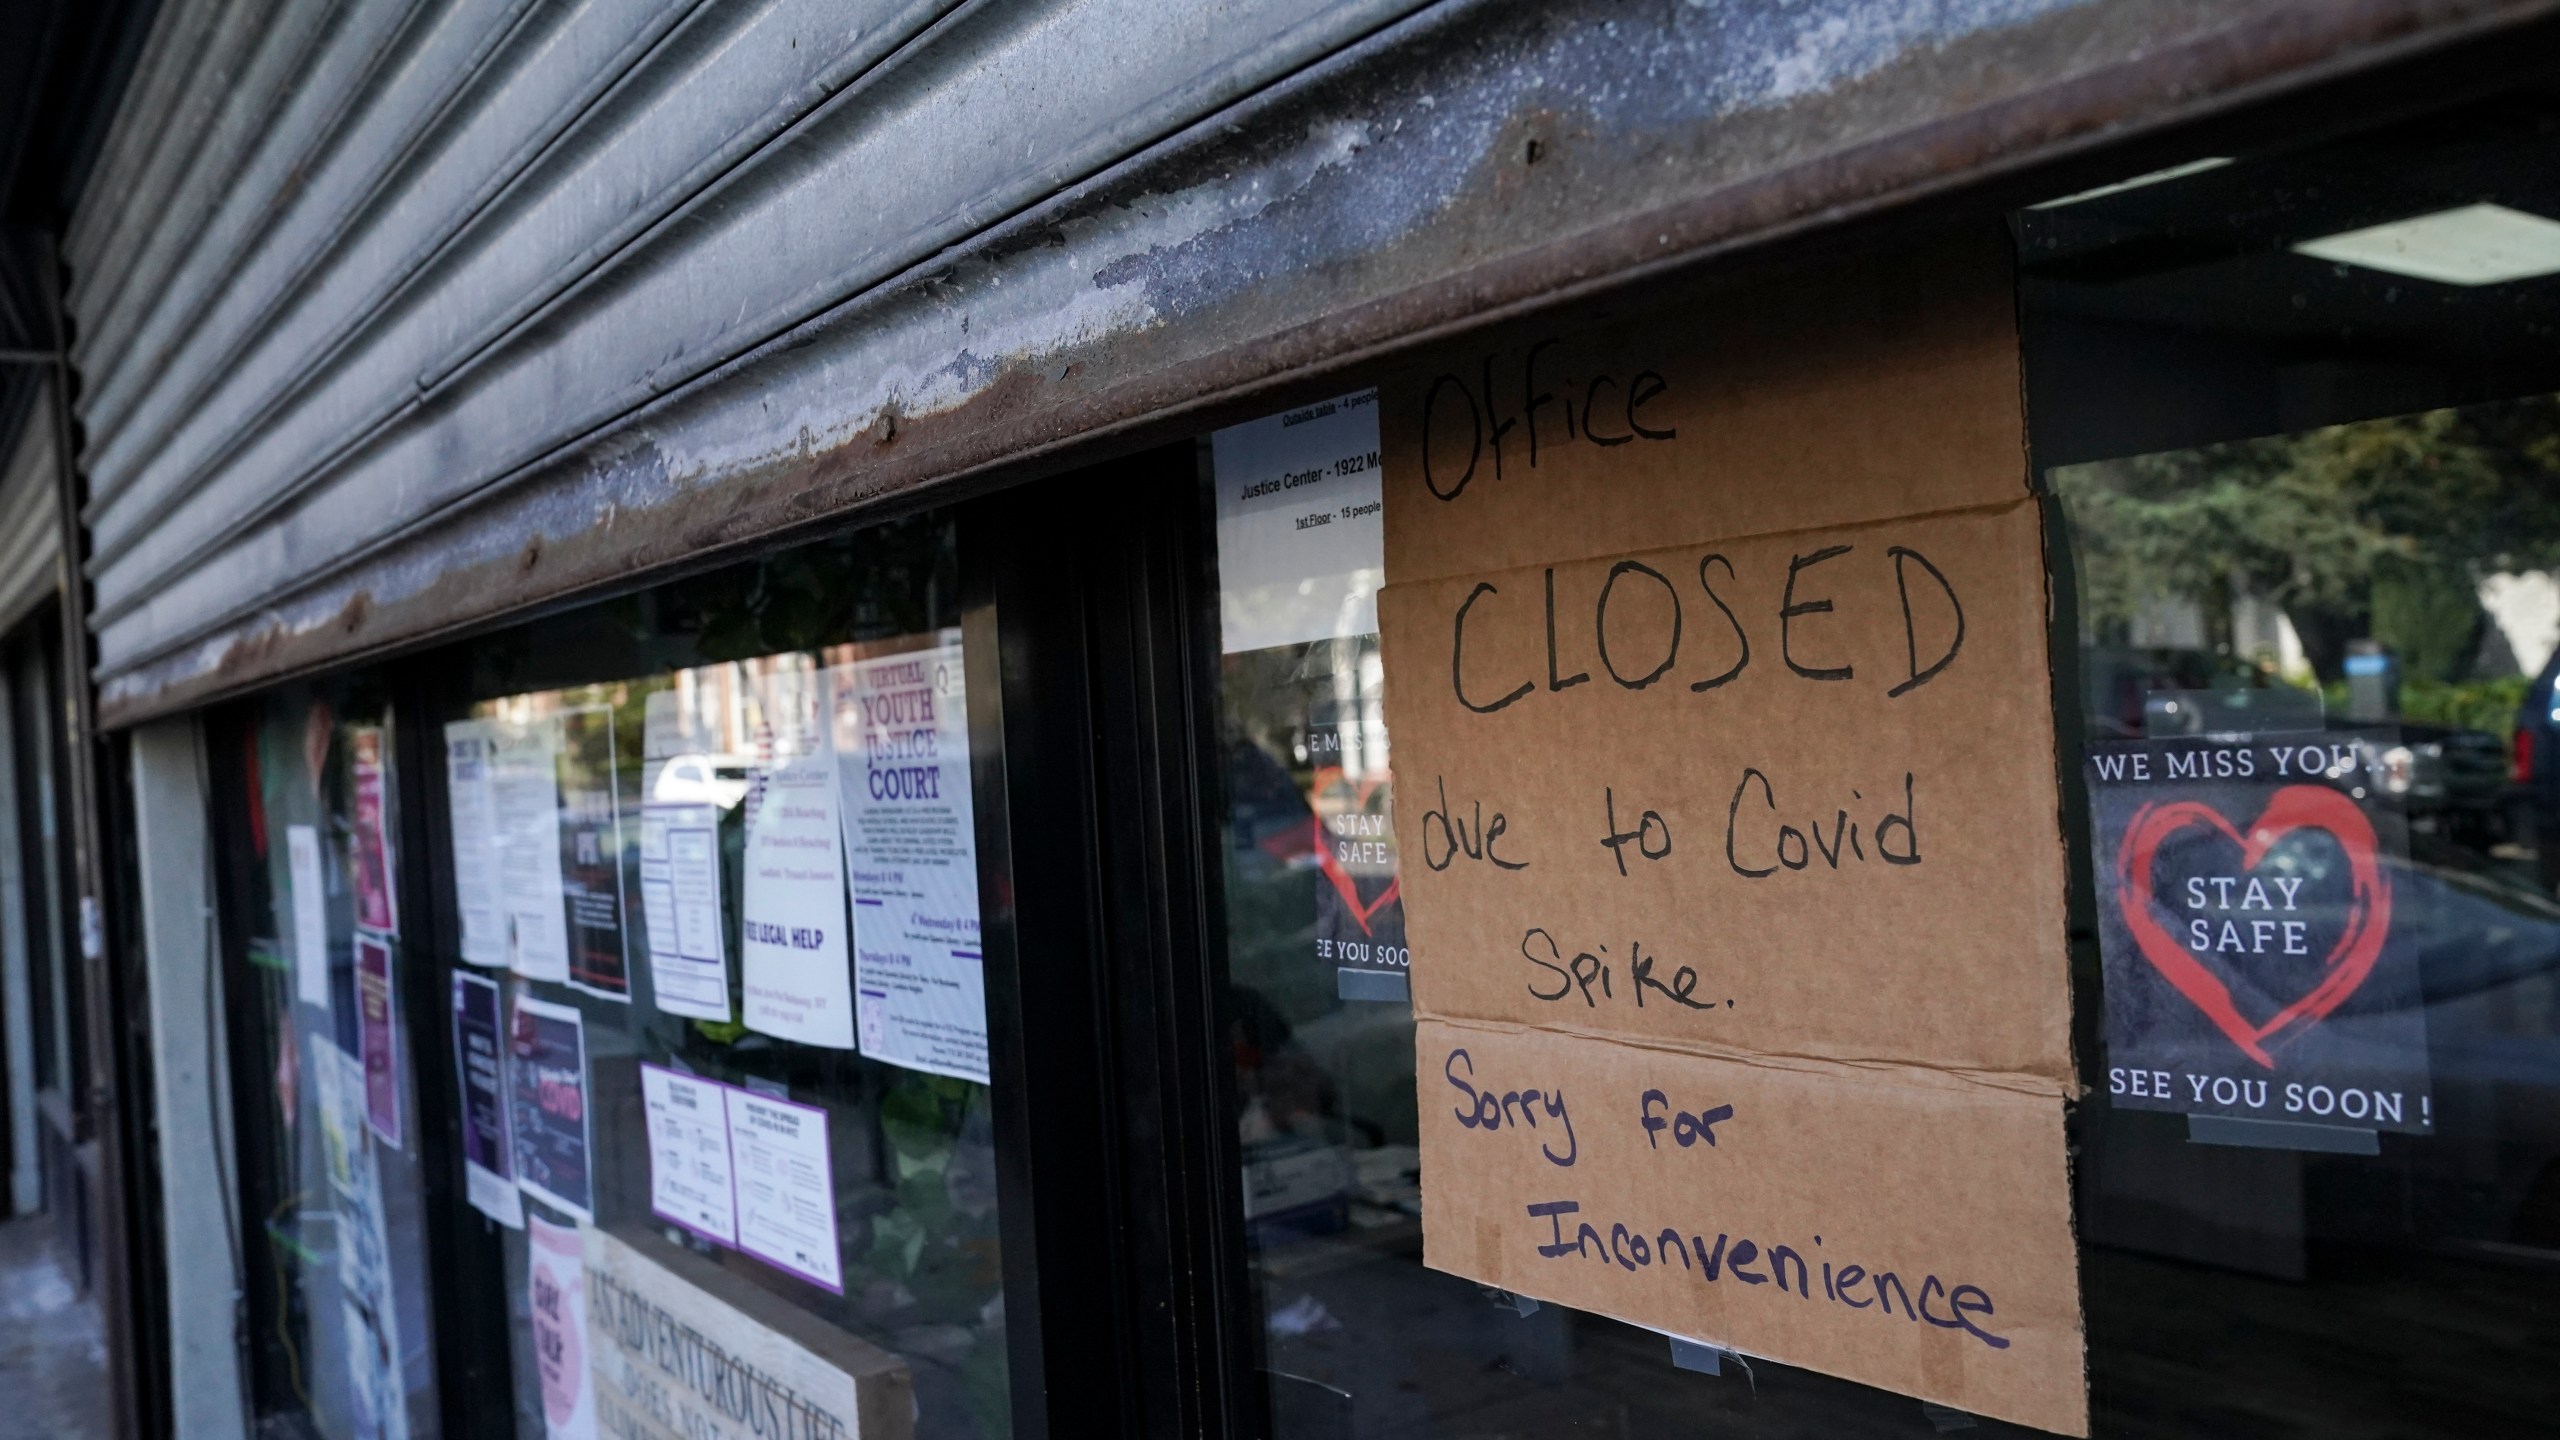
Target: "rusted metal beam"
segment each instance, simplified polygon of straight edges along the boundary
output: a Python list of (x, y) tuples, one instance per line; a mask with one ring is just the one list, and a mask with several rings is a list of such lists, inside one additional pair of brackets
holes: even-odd
[(1488, 1), (1439, 5), (1008, 221), (335, 563), (317, 580), (139, 659), (106, 678), (105, 716), (118, 725), (292, 673), (447, 637), (490, 620), (739, 553), (824, 523), (922, 506), (1185, 433), (1321, 385), (1455, 331), (2071, 160), (2112, 144), (2544, 19), (2552, 4), (2339, 0), (2306, 3), (2097, 0), (1903, 45), (1805, 58), (1748, 49), (1676, 5), (1637, 12), (1599, 0), (1535, 7)]

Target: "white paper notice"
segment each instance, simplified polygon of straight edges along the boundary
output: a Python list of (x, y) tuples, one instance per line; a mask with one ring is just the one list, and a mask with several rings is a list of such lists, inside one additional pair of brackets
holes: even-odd
[(988, 1046), (962, 646), (954, 634), (936, 648), (857, 662), (840, 670), (836, 697), (841, 776), (855, 911), (855, 988), (861, 1050), (866, 1056), (904, 1067), (983, 1082), (988, 1080)]
[(646, 1125), (651, 1157), (651, 1208), (654, 1214), (707, 1239), (731, 1246), (737, 1245), (730, 1125), (722, 1084), (643, 1063), (641, 1070)]
[(723, 1022), (731, 1019), (719, 861), (718, 830), (723, 803), (736, 804), (736, 795), (722, 796), (719, 764), (706, 739), (688, 728), (676, 691), (655, 691), (646, 698), (640, 884), (655, 1002), (662, 1012)]
[(841, 833), (837, 822), (834, 765), (824, 753), (795, 759), (769, 771), (747, 822), (742, 927), (744, 1022), (749, 1028), (780, 1038), (828, 1048), (854, 1049), (854, 1020)]
[(829, 1290), (841, 1293), (842, 1283), (826, 1114), (823, 1110), (757, 1095), (744, 1090), (723, 1088), (728, 1110), (736, 1193), (738, 1246), (741, 1250)]
[(295, 936), (296, 995), (299, 1001), (328, 1009), (331, 1005), (328, 929), (324, 871), (318, 833), (312, 825), (287, 826), (289, 873)]
[(463, 720), (446, 724), (449, 811), (455, 893), (460, 922), (460, 953), (466, 963), (499, 968), (507, 964), (507, 926), (499, 857), (500, 834), (494, 796), (492, 766), (495, 756), (497, 726), (487, 720)]
[(560, 734), (556, 716), (527, 725), (500, 727), (491, 766), (490, 785), (499, 841), (500, 886), (509, 929), (511, 967), (528, 979), (566, 983), (570, 975), (562, 863), (557, 768)]
[(1212, 438), (1224, 651), (1231, 653), (1377, 631), (1375, 594), (1384, 581), (1377, 397), (1372, 389), (1218, 431)]

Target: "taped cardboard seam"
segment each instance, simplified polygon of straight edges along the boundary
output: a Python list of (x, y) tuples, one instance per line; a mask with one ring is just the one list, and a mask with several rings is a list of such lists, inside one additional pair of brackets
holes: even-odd
[(1616, 1047), (1749, 1065), (1778, 1072), (1822, 1076), (1879, 1085), (1906, 1085), (1961, 1094), (1989, 1090), (2041, 1099), (2070, 1100), (2082, 1090), (2076, 1075), (2059, 1076), (1936, 1065), (1909, 1059), (1828, 1056), (1701, 1043), (1684, 1044), (1618, 1031), (1556, 1024), (1531, 1025), (1417, 1008), (1416, 1015), (1458, 1029), (1509, 1037), (1551, 1034), (1564, 1038), (1605, 1043)]
[[(1921, 510), (1870, 519), (1727, 533), (1677, 543), (1632, 550), (1599, 549), (1588, 554), (1558, 554), (1533, 564), (1405, 578), (1390, 582), (1380, 589), (1423, 588), (1468, 578), (1487, 578), (1584, 564), (1603, 559), (1632, 558), (1694, 550), (1704, 547), (1764, 542), (1801, 534), (1850, 535), (1919, 523), (1976, 516), (1999, 518), (2025, 507), (2039, 505), (2042, 497), (2029, 487), (2015, 497), (1998, 501)], [(2046, 563), (2046, 606), (2049, 620), (2051, 607), (2049, 562), (2039, 513), (2039, 560)]]
[[(1586, 553), (1557, 553), (1533, 563), (1484, 569), (1456, 569), (1437, 573), (1403, 575), (1381, 587), (1381, 593), (1389, 589), (1426, 587), (1466, 578), (1486, 578), (1584, 564), (1601, 559), (1634, 558), (1717, 546), (1764, 542), (1801, 534), (1844, 535), (1969, 516), (2002, 517), (2024, 506), (2040, 505), (2043, 497), (2030, 478), (2013, 496), (1999, 500), (1916, 510), (1858, 520), (1820, 522), (1779, 528), (1732, 531), (1668, 545), (1650, 545), (1640, 549), (1597, 548)], [(2051, 610), (2049, 558), (2039, 514), (2039, 558), (2046, 563), (2047, 615)], [(1387, 509), (1387, 524), (1395, 524), (1396, 509)]]
[[(2052, 661), (2057, 649), (2051, 639), (2062, 620), (2055, 591), (2053, 546), (2055, 513), (2046, 508), (2059, 502), (2039, 487), (2031, 497), (2038, 510), (2037, 542), (2047, 634), (2047, 672), (2056, 722), (2047, 732), (2048, 757), (2054, 771), (2053, 825), (2056, 838), (2055, 863), (2062, 873), (2059, 888), (2065, 917), (2094, 902), (2092, 896), (2074, 894), (2091, 880), (2072, 840), (2068, 797), (2078, 776), (2067, 773), (2061, 726), (2067, 712), (2060, 693), (2065, 682)], [(2075, 1103), (2094, 1093), (2094, 1087), (2080, 1079), (2085, 1073), (2078, 1040), (2079, 989), (2068, 974), (2070, 935), (2067, 917), (2060, 951), (2064, 958), (2066, 1098)], [(2076, 1169), (2077, 1150), (2066, 1151), (2066, 1167)], [(2022, 367), (2021, 414), (2025, 404)], [(2072, 1211), (2075, 1243), (2077, 1206)], [(2079, 1194), (2075, 1174), (2072, 1194)]]

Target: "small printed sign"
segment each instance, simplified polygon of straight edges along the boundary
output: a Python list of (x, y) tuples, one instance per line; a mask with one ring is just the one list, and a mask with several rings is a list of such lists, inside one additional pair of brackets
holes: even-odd
[(2405, 818), (2385, 801), (2385, 757), (2397, 738), (2385, 732), (2318, 731), (2293, 734), (2139, 740), (2093, 744), (2087, 757), (2104, 977), (2109, 1097), (2119, 1107), (2428, 1134), (2433, 1122), (2424, 1014), (2420, 996)]
[(364, 1093), (367, 1124), (384, 1142), (396, 1149), (403, 1145), (397, 1003), (392, 942), (383, 936), (359, 931), (355, 946), (360, 1052), (364, 1075)]

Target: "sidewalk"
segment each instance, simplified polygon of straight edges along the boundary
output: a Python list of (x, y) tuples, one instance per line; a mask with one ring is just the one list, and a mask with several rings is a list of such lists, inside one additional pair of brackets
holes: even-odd
[(0, 1440), (102, 1440), (108, 1433), (105, 1356), (99, 1321), (92, 1300), (76, 1296), (70, 1278), (55, 1260), (50, 1221), (39, 1218), (0, 1223)]

